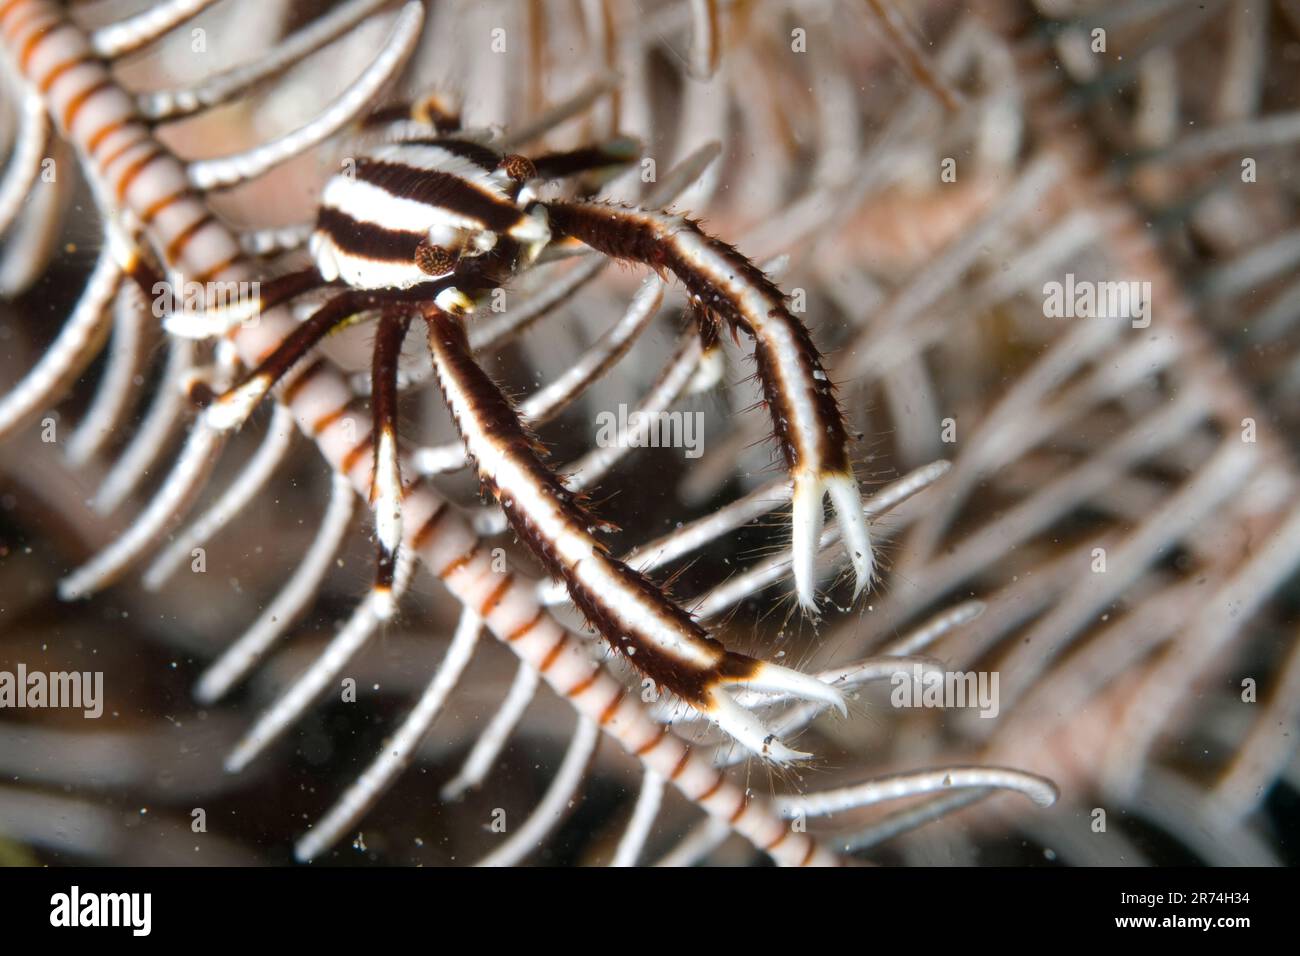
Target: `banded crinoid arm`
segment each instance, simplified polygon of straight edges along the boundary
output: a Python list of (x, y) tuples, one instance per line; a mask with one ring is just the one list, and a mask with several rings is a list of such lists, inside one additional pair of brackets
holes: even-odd
[(755, 359), (776, 438), (793, 481), (792, 544), (794, 578), (800, 603), (808, 610), (816, 610), (815, 590), (817, 545), (823, 522), (823, 499), (828, 492), (839, 518), (856, 577), (855, 596), (869, 584), (874, 570), (870, 537), (850, 459), (847, 429), (831, 383), (807, 328), (787, 308), (784, 295), (766, 275), (733, 247), (705, 233), (696, 222), (683, 216), (599, 203), (559, 202), (547, 206), (554, 234), (572, 237), (611, 257), (639, 262), (673, 273), (685, 284), (702, 316), (715, 316), (753, 337)]
[(514, 529), (553, 576), (564, 580), (573, 601), (610, 646), (661, 687), (696, 708), (750, 750), (780, 763), (808, 757), (785, 746), (749, 711), (739, 706), (723, 688), (743, 684), (758, 690), (788, 693), (845, 707), (837, 691), (804, 674), (729, 651), (668, 597), (662, 588), (612, 556), (591, 532), (600, 523), (541, 461), (535, 444), (505, 396), (473, 359), (462, 320), (434, 308), (426, 313), (434, 366), (443, 394), (481, 479), (493, 492)]

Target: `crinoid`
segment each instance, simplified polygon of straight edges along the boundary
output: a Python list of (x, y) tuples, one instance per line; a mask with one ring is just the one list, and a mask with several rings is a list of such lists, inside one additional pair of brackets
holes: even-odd
[[(196, 695), (210, 705), (249, 674), (315, 596), (349, 528), (356, 494), (372, 501), (379, 554), (376, 584), (328, 644), (229, 754), (228, 768), (242, 770), (337, 681), (362, 646), (394, 613), (420, 567), (432, 573), (460, 606), (455, 633), (433, 678), (380, 755), (297, 846), (299, 859), (317, 858), (353, 826), (416, 753), (489, 629), (523, 662), (445, 796), (481, 783), (544, 680), (579, 716), (556, 776), (527, 822), (499, 838), (485, 862), (519, 862), (543, 840), (582, 781), (602, 733), (621, 745), (641, 771), (641, 793), (612, 861), (637, 862), (670, 782), (713, 821), (668, 854), (673, 863), (697, 860), (733, 831), (782, 864), (836, 863), (840, 854), (807, 834), (803, 819), (942, 789), (1018, 790), (1046, 806), (1056, 791), (1044, 778), (991, 766), (904, 773), (821, 794), (785, 794), (775, 803), (738, 784), (728, 769), (755, 754), (778, 766), (806, 758), (783, 743), (863, 684), (937, 669), (936, 661), (904, 654), (876, 655), (812, 675), (724, 649), (702, 623), (792, 575), (799, 603), (815, 608), (821, 552), (848, 554), (858, 595), (874, 575), (867, 523), (927, 488), (947, 470), (943, 461), (925, 465), (861, 501), (851, 467), (850, 437), (811, 333), (767, 274), (687, 216), (661, 210), (687, 189), (699, 189), (717, 146), (700, 145), (636, 198), (615, 177), (639, 154), (615, 126), (592, 145), (522, 152), (532, 142), (603, 102), (617, 84), (602, 75), (509, 133), (463, 126), (449, 100), (427, 96), (408, 103), (383, 98), (427, 34), (421, 2), (400, 7), (370, 64), (318, 114), (237, 154), (181, 160), (164, 135), (183, 119), (253, 99), (328, 44), (374, 26), (386, 3), (354, 0), (291, 32), (256, 61), (211, 74), (190, 88), (128, 92), (120, 61), (169, 37), (215, 2), (175, 0), (93, 29), (51, 0), (0, 0), (7, 94), (15, 105), (12, 159), (0, 193), (0, 228), (13, 228), (3, 277), (10, 293), (29, 287), (48, 262), (75, 167), (102, 223), (99, 257), (77, 307), (54, 341), (0, 402), (0, 434), (13, 435), (67, 395), (113, 334), (97, 393), (67, 447), (76, 463), (92, 461), (125, 419), (152, 307), (166, 331), (166, 362), (151, 407), (96, 492), (99, 510), (111, 511), (135, 494), (189, 405), (201, 405), (178, 455), (128, 529), (60, 582), (63, 599), (89, 598), (160, 548), (143, 580), (155, 592), (255, 500), (291, 447), (293, 424), (313, 442), (331, 471), (328, 501), (314, 540), (282, 590), (200, 679)], [(685, 522), (620, 561), (609, 553), (588, 492), (683, 394), (709, 390), (722, 379), (722, 328), (752, 337), (757, 373), (788, 475)], [(654, 269), (620, 319), (555, 378), (514, 403), (483, 369), (483, 354), (518, 337), (596, 276), (609, 257)], [(568, 465), (552, 469), (532, 431), (570, 409), (626, 354), (638, 347), (666, 297), (669, 272), (686, 287), (686, 332), (618, 434)], [(794, 550), (756, 561), (684, 610), (653, 573), (791, 502)], [(218, 194), (260, 182), (325, 143), (344, 168), (323, 186), (316, 221), (239, 230), (218, 209)], [(271, 393), (277, 401), (260, 447), (192, 525), (173, 527), (200, 499), (229, 434)], [(437, 382), (460, 439), (404, 453), (397, 429), (397, 405)], [(693, 72), (705, 77), (718, 65), (713, 4), (673, 5), (666, 14), (695, 24)], [(333, 333), (362, 324), (374, 330), (369, 376), (352, 376), (327, 349)], [(454, 504), (432, 478), (472, 464), (497, 505), (477, 512)], [(554, 582), (536, 582), (484, 542), (511, 527)], [(403, 341), (413, 321), (427, 324), (429, 359), (403, 363)], [(962, 608), (919, 626), (922, 645), (970, 619)], [(38, 180), (47, 142), (63, 174), (47, 190)], [(525, 301), (497, 315), (480, 306), (504, 291)], [(718, 725), (727, 739), (702, 743), (700, 718)], [(908, 47), (914, 73), (932, 81), (922, 56)], [(829, 493), (838, 521), (824, 529), (823, 494)], [(553, 181), (579, 178), (576, 196)], [(525, 99), (540, 108), (541, 83)], [(280, 509), (303, 508), (295, 494)]]

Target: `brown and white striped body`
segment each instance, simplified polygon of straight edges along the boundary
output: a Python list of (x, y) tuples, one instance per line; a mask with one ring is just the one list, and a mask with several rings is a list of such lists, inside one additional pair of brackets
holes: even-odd
[(326, 184), (310, 248), (318, 270), (325, 281), (340, 280), (356, 290), (406, 290), (452, 276), (464, 261), (493, 251), (503, 236), (520, 245), (524, 263), (531, 262), (550, 239), (544, 207), (537, 205), (525, 213), (528, 196), (511, 177), (500, 154), (474, 140), (440, 137), (386, 143), (365, 152)]

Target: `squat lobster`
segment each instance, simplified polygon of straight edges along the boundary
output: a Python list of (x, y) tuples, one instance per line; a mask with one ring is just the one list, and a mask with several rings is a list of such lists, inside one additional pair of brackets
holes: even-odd
[(168, 317), (168, 331), (191, 338), (219, 334), (249, 314), (322, 286), (340, 288), (239, 383), (211, 402), (204, 416), (218, 430), (238, 428), (271, 390), (329, 333), (363, 318), (377, 316), (372, 385), (374, 475), (371, 494), (379, 551), (376, 590), (390, 596), (397, 556), (403, 540), (401, 475), (397, 435), (398, 356), (412, 320), (423, 317), (437, 379), (471, 460), (516, 532), (552, 576), (564, 580), (573, 601), (607, 644), (658, 685), (690, 704), (750, 750), (780, 764), (808, 757), (777, 741), (759, 719), (723, 690), (735, 684), (827, 702), (844, 710), (839, 692), (811, 676), (727, 650), (652, 581), (609, 554), (592, 532), (602, 524), (552, 471), (513, 406), (473, 358), (464, 326), (477, 301), (533, 263), (550, 242), (572, 239), (610, 257), (673, 273), (687, 287), (702, 337), (715, 339), (722, 323), (753, 338), (758, 375), (793, 486), (793, 570), (800, 603), (815, 612), (815, 565), (827, 493), (838, 514), (856, 577), (855, 597), (872, 579), (872, 555), (868, 527), (849, 461), (847, 433), (834, 391), (806, 327), (790, 313), (780, 290), (748, 259), (683, 216), (594, 201), (539, 202), (533, 186), (539, 181), (621, 161), (625, 158), (593, 148), (531, 160), (494, 150), (490, 134), (460, 130), (457, 121), (425, 102), (390, 127), (384, 142), (359, 156), (354, 169), (327, 182), (310, 244), (314, 268), (265, 283), (255, 302), (201, 314), (180, 312)]

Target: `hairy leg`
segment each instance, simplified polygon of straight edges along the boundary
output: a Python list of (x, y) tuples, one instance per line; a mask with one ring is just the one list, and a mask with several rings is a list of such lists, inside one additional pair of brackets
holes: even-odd
[(777, 762), (788, 762), (805, 756), (781, 744), (753, 714), (738, 705), (723, 688), (741, 684), (760, 690), (786, 689), (793, 694), (844, 706), (836, 690), (808, 676), (727, 650), (668, 596), (663, 588), (610, 555), (591, 532), (600, 523), (543, 463), (539, 449), (500, 390), (473, 360), (461, 319), (434, 309), (427, 313), (430, 346), (441, 389), (482, 480), (494, 493), (514, 529), (552, 575), (565, 581), (572, 599), (609, 646), (659, 686), (686, 701), (751, 750)]
[(695, 222), (682, 216), (599, 203), (549, 203), (548, 207), (553, 235), (572, 237), (611, 257), (639, 262), (674, 273), (686, 286), (698, 307), (753, 337), (755, 360), (777, 439), (793, 482), (793, 568), (799, 600), (807, 610), (815, 610), (815, 563), (823, 520), (823, 498), (828, 493), (837, 512), (856, 575), (856, 595), (872, 580), (873, 562), (869, 532), (849, 458), (849, 439), (834, 390), (806, 327), (787, 308), (784, 294), (751, 262), (731, 246), (704, 233)]

